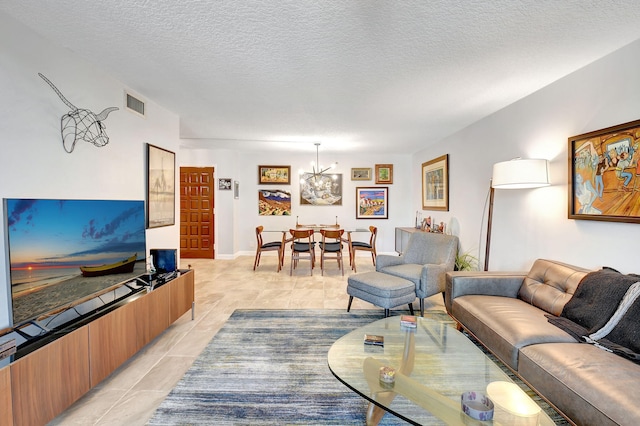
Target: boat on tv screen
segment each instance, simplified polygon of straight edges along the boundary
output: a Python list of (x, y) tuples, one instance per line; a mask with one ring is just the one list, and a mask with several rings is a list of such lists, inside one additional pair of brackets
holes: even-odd
[(13, 321), (16, 325), (77, 302), (144, 273), (146, 249), (144, 201), (96, 200), (10, 199), (5, 199), (5, 211), (10, 267)]

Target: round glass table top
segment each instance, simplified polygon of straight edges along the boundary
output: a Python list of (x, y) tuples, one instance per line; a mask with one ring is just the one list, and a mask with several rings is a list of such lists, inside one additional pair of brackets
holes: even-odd
[[(509, 376), (464, 335), (456, 329), (452, 320), (443, 320), (440, 316), (417, 318), (417, 326), (413, 328), (401, 326), (400, 315), (377, 321), (357, 329), (340, 338), (333, 344), (328, 353), (328, 365), (334, 376), (348, 387), (372, 403), (367, 413), (367, 424), (376, 424), (387, 411), (413, 424), (425, 425), (436, 424), (511, 424), (554, 425), (553, 421), (541, 410), (534, 418), (521, 416), (507, 407), (496, 406), (493, 421), (481, 422), (468, 416), (462, 411), (460, 400), (463, 393), (470, 391), (486, 394), (489, 384), (501, 382), (513, 383)], [(395, 372), (393, 385), (380, 380), (382, 367), (390, 367)], [(382, 337), (384, 346), (365, 344), (365, 335)], [(529, 396), (516, 385), (518, 396), (532, 402)]]

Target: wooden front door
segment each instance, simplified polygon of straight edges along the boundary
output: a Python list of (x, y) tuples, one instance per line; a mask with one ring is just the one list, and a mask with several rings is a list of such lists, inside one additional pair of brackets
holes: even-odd
[(215, 259), (214, 234), (214, 167), (180, 167), (180, 248), (181, 258), (204, 258)]

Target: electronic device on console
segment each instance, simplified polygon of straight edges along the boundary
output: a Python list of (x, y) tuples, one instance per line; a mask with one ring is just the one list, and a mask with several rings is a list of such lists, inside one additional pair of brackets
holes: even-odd
[(177, 249), (159, 249), (155, 248), (150, 250), (150, 254), (153, 260), (153, 265), (156, 270), (156, 274), (154, 278), (161, 284), (178, 276), (178, 268)]

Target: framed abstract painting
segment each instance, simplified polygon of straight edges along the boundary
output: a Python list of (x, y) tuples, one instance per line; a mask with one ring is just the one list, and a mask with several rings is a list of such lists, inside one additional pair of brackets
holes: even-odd
[(569, 187), (568, 218), (573, 219), (640, 223), (640, 210), (638, 206), (636, 191), (640, 191), (640, 120), (623, 124), (571, 137), (568, 141), (569, 165)]

